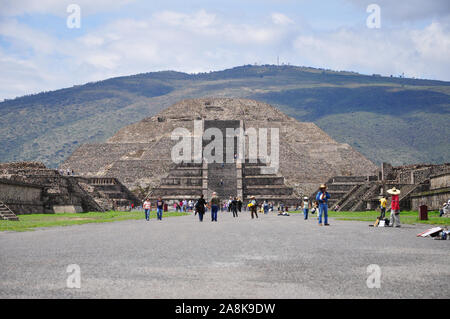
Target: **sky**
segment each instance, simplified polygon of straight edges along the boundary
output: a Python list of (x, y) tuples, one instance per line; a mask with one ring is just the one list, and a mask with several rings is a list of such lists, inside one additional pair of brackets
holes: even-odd
[[(190, 73), (216, 71), (247, 64), (276, 64), (279, 56), (280, 63), (338, 70), (354, 71), (366, 74), (376, 74), (412, 77), (450, 81), (450, 0), (220, 0), (145, 0), (0, 0), (0, 100), (92, 82), (114, 77), (155, 71), (172, 70)], [(374, 3), (380, 11), (367, 10)]]

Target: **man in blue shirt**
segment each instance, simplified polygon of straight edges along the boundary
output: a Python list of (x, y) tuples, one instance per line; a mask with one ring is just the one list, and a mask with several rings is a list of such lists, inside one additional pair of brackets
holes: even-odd
[(319, 189), (319, 191), (316, 196), (316, 200), (319, 204), (319, 225), (322, 226), (322, 216), (324, 216), (324, 224), (325, 226), (329, 226), (328, 221), (328, 199), (330, 199), (330, 194), (326, 191), (327, 187), (325, 184), (322, 184)]

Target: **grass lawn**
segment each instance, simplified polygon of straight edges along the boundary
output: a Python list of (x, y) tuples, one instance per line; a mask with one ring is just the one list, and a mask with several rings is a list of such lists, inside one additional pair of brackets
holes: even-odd
[[(73, 214), (74, 213), (41, 214), (19, 215), (19, 221), (10, 221), (0, 220), (0, 231), (28, 231), (36, 229), (34, 228), (46, 227), (63, 226), (76, 225), (90, 223), (99, 223), (119, 221), (135, 219), (144, 219), (144, 212), (125, 212), (109, 211), (107, 212), (93, 212)], [(186, 213), (170, 212), (165, 212), (162, 217), (170, 217), (187, 215)], [(156, 212), (151, 212), (150, 218), (156, 218)]]
[[(401, 211), (400, 216), (400, 222), (406, 224), (420, 224), (443, 225), (450, 225), (450, 218), (439, 217), (439, 212), (428, 212), (428, 220), (424, 221), (420, 221), (418, 218), (418, 212), (414, 211)], [(328, 216), (340, 220), (366, 221), (372, 224), (381, 213), (377, 211), (353, 212), (337, 212), (329, 211)], [(385, 217), (389, 218), (391, 212), (387, 212)], [(313, 215), (310, 214), (309, 216), (317, 216), (317, 214)], [(299, 211), (294, 213), (304, 213)]]

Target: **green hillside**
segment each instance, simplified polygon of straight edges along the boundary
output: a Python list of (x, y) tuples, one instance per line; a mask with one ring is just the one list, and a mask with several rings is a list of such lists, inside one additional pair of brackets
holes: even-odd
[(341, 72), (290, 66), (243, 66), (227, 70), (193, 75), (168, 71), (121, 77), (60, 90), (22, 97), (0, 103), (0, 161), (38, 160), (54, 168), (73, 152), (80, 144), (105, 140), (122, 127), (152, 115), (182, 99), (210, 96), (252, 98), (272, 104), (300, 121), (312, 121), (335, 139), (349, 144), (376, 163), (387, 161), (396, 165), (423, 162), (441, 163), (450, 161), (450, 82), (359, 75), (351, 72)]

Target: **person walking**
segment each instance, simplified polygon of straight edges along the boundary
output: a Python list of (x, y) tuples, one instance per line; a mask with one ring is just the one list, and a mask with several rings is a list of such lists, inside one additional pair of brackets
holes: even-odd
[(237, 202), (237, 206), (239, 213), (240, 213), (242, 209), (242, 204), (243, 204), (239, 196)]
[(269, 210), (269, 205), (267, 201), (265, 200), (263, 204), (263, 210), (264, 214), (268, 214)]
[(159, 197), (156, 203), (157, 213), (157, 219), (161, 221), (162, 220), (162, 216), (163, 212), (164, 202), (161, 198), (162, 197)]
[(397, 227), (397, 228), (401, 227), (400, 220), (400, 213), (399, 196), (402, 192), (394, 187), (393, 188), (388, 190), (387, 193), (391, 195), (392, 195), (391, 200), (391, 212), (390, 219), (392, 227)]
[(230, 206), (231, 206), (231, 210), (233, 214), (234, 219), (235, 218), (238, 217), (238, 202), (237, 198), (234, 198), (231, 203)]
[(380, 215), (379, 220), (383, 220), (385, 217), (386, 208), (387, 204), (387, 198), (386, 200), (385, 196), (382, 196), (380, 200), (379, 199), (380, 205), (380, 211), (381, 211)]
[(303, 209), (304, 216), (304, 220), (307, 220), (308, 218), (309, 209), (310, 207), (309, 198), (305, 196), (303, 199), (302, 207)]
[(213, 222), (217, 222), (217, 215), (221, 202), (220, 198), (218, 197), (216, 192), (213, 192), (212, 197), (210, 202), (211, 214), (211, 221)]
[(147, 198), (146, 198), (143, 204), (143, 206), (145, 214), (145, 218), (148, 222), (150, 217), (151, 204), (150, 200)]
[(199, 216), (199, 221), (202, 222), (203, 222), (203, 217), (205, 213), (205, 208), (206, 202), (204, 198), (204, 197), (203, 193), (197, 201), (195, 207), (195, 209)]
[(316, 196), (316, 199), (319, 204), (319, 226), (322, 226), (322, 219), (324, 219), (324, 224), (325, 226), (329, 226), (328, 221), (328, 199), (330, 199), (330, 195), (327, 191), (327, 187), (325, 184), (321, 184), (323, 185), (320, 185), (319, 191)]
[(251, 196), (251, 202), (250, 200), (249, 206), (251, 213), (251, 217), (253, 220), (255, 215), (257, 219), (258, 218), (257, 207), (258, 209), (258, 204), (256, 200), (255, 196)]

